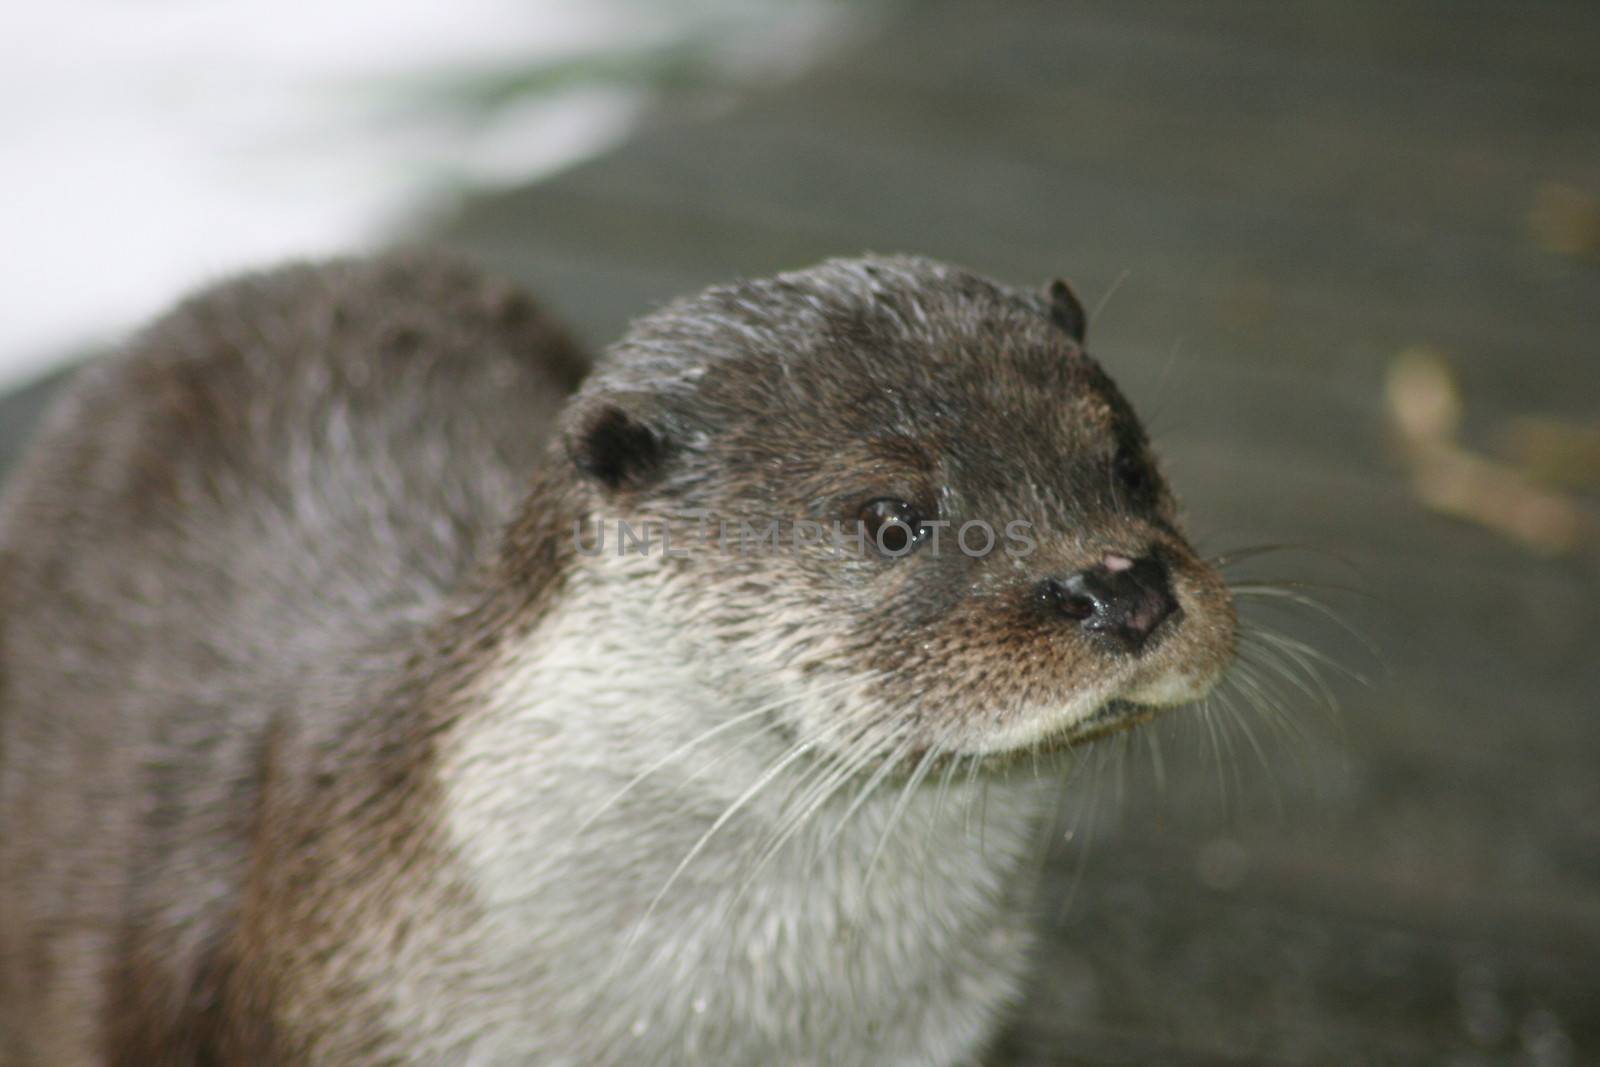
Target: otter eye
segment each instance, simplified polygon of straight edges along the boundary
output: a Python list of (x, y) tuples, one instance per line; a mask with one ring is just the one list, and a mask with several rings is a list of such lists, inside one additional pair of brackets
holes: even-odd
[(905, 554), (924, 540), (928, 531), (923, 518), (915, 506), (907, 502), (881, 497), (863, 506), (859, 516), (866, 539), (887, 555), (898, 556)]

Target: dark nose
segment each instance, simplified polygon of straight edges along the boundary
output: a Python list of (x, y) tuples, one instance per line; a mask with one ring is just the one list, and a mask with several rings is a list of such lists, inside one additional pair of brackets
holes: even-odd
[(1041, 596), (1048, 607), (1123, 650), (1138, 653), (1155, 630), (1179, 609), (1171, 592), (1167, 569), (1161, 561), (1149, 556), (1136, 560), (1108, 553), (1100, 564), (1063, 579), (1047, 579), (1042, 585)]

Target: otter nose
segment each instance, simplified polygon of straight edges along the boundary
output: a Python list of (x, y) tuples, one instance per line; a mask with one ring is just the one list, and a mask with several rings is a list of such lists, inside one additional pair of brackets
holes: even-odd
[(1166, 565), (1149, 556), (1136, 560), (1108, 553), (1100, 564), (1062, 579), (1045, 579), (1042, 591), (1045, 602), (1059, 614), (1075, 621), (1086, 631), (1099, 635), (1125, 651), (1139, 652), (1155, 629), (1180, 609), (1172, 595)]

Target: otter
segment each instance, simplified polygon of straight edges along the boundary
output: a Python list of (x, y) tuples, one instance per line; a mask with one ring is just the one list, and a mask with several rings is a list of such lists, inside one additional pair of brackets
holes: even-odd
[[(1066, 283), (1024, 292), (921, 257), (863, 257), (710, 289), (641, 317), (596, 363), (520, 289), (433, 253), (411, 252), (280, 268), (202, 292), (77, 378), (0, 500), (0, 1065), (962, 1064), (975, 1061), (1026, 974), (1031, 945), (1029, 861), (1053, 793), (1041, 759), (1203, 695), (1231, 661), (1236, 617), (1225, 583), (1190, 547), (1140, 421), (1084, 343), (1085, 311)], [(805, 522), (852, 538), (772, 536)]]

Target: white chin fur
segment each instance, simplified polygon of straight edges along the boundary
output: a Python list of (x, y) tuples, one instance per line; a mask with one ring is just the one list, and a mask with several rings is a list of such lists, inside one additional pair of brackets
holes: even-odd
[(973, 750), (980, 754), (998, 754), (1023, 748), (1047, 737), (1069, 732), (1072, 728), (1091, 717), (1116, 695), (1111, 692), (1098, 691), (1084, 694), (1062, 705), (1031, 709), (984, 737)]
[(1169, 707), (1198, 701), (1209, 691), (1213, 680), (1184, 671), (1172, 671), (1127, 691), (1096, 691), (1082, 695), (1062, 705), (1031, 710), (984, 738), (974, 751), (981, 754), (996, 754), (1020, 749), (1046, 738), (1067, 733), (1093, 716), (1114, 699), (1146, 707)]
[(1199, 677), (1186, 671), (1172, 671), (1145, 684), (1122, 694), (1122, 698), (1132, 703), (1154, 707), (1168, 707), (1195, 701), (1204, 697), (1211, 687), (1211, 680)]

